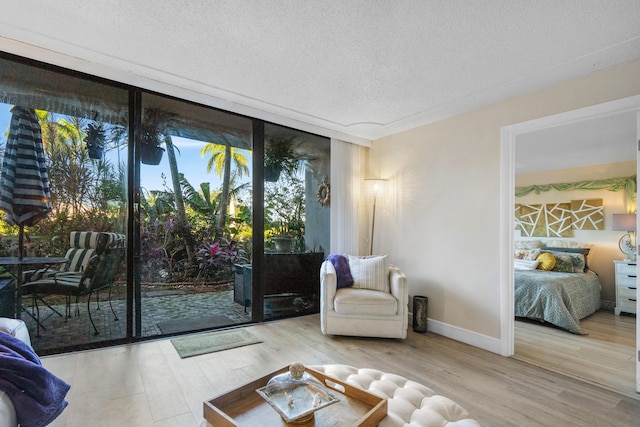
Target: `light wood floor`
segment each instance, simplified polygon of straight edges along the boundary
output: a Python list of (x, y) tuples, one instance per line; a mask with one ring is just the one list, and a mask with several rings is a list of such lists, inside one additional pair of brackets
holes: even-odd
[(260, 344), (180, 360), (169, 339), (76, 353), (44, 357), (42, 364), (71, 384), (68, 407), (52, 426), (115, 426), (194, 427), (203, 425), (202, 402), (295, 361), (311, 364), (341, 363), (361, 367), (369, 367), (399, 374), (429, 386), (437, 393), (457, 401), (485, 426), (633, 426), (640, 418), (640, 401), (518, 360), (497, 355), (432, 333), (418, 334), (410, 330), (407, 340), (325, 337), (319, 332), (319, 316), (315, 315), (246, 327), (250, 332), (262, 340)]
[(608, 311), (599, 311), (581, 321), (581, 327), (588, 331), (589, 335), (575, 335), (559, 329), (528, 320), (515, 322), (515, 357), (519, 359), (548, 369), (603, 386), (635, 398), (640, 399), (640, 395), (636, 391), (635, 341), (636, 321), (635, 317), (624, 315), (619, 317)]

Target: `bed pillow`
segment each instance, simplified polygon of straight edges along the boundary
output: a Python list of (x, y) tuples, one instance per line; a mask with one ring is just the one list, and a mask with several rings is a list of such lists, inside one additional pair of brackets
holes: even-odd
[(540, 262), (536, 260), (529, 260), (515, 259), (514, 262), (514, 269), (519, 270), (536, 270)]
[(534, 249), (539, 248), (546, 245), (541, 241), (539, 240), (515, 240), (514, 245), (515, 249)]
[(565, 272), (572, 273), (582, 273), (586, 271), (585, 266), (585, 257), (580, 253), (575, 253), (555, 251), (547, 251), (556, 258), (556, 264), (553, 269), (553, 271)]
[(515, 259), (528, 260), (535, 261), (537, 257), (541, 252), (542, 251), (538, 248), (534, 248), (530, 249), (515, 249), (514, 258)]
[(589, 270), (588, 261), (588, 256), (590, 252), (590, 248), (580, 247), (559, 247), (545, 246), (540, 249), (544, 252), (561, 252), (568, 253), (583, 254), (584, 266), (583, 272), (587, 272)]
[(573, 273), (574, 271), (572, 260), (570, 254), (556, 253), (551, 255), (553, 255), (555, 259), (555, 264), (551, 270), (556, 272)]
[(537, 258), (536, 260), (539, 261), (538, 269), (546, 271), (551, 271), (554, 267), (556, 262), (555, 257), (551, 254), (547, 252), (543, 253), (541, 253)]
[(389, 278), (389, 267), (387, 255), (381, 256), (371, 256), (361, 257), (348, 255), (349, 267), (354, 282), (352, 287), (375, 290), (390, 293)]

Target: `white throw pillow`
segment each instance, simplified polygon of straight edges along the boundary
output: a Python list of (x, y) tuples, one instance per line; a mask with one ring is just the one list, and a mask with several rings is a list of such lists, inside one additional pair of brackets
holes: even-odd
[(348, 255), (349, 267), (354, 281), (353, 288), (362, 288), (386, 292), (390, 292), (389, 281), (389, 267), (387, 255), (381, 256), (373, 256), (359, 257)]
[(540, 262), (541, 261), (535, 260), (514, 259), (514, 269), (519, 270), (533, 270), (537, 269), (538, 266)]

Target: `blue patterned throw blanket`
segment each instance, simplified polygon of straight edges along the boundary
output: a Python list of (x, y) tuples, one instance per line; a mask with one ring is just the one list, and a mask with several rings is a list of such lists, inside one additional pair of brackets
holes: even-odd
[(30, 346), (9, 334), (0, 332), (0, 389), (4, 390), (10, 398), (15, 408), (18, 423), (22, 427), (35, 427), (46, 426), (62, 413), (68, 404), (65, 398), (70, 386), (62, 380), (43, 367), (39, 358)]

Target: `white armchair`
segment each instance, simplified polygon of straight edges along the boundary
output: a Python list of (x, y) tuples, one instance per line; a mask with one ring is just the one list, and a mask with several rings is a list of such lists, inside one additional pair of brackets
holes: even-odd
[[(337, 288), (338, 283), (335, 266), (329, 261), (324, 261), (321, 267), (320, 314), (322, 333), (326, 335), (339, 335), (406, 339), (408, 324), (408, 286), (406, 277), (396, 266), (388, 265), (388, 292), (364, 288), (362, 283), (358, 283), (355, 273), (354, 278), (356, 284), (352, 287)], [(371, 286), (375, 288), (380, 286)]]

